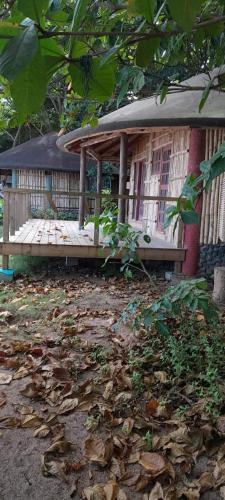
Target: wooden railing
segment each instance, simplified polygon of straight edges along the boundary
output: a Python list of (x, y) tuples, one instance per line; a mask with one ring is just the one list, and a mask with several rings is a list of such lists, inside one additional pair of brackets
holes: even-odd
[[(31, 198), (34, 194), (43, 195), (46, 202), (46, 207), (50, 207), (55, 212), (55, 218), (57, 218), (58, 210), (53, 200), (53, 195), (68, 195), (68, 192), (60, 191), (53, 191), (49, 192), (45, 190), (5, 188), (4, 193), (4, 205), (3, 228), (3, 243), (9, 242), (10, 236), (14, 234), (28, 219), (32, 217), (31, 210)], [(178, 199), (174, 197), (162, 196), (126, 195), (83, 192), (75, 191), (69, 193), (70, 197), (78, 198), (82, 197), (86, 200), (91, 198), (95, 200), (95, 206), (94, 211), (95, 215), (99, 215), (101, 210), (101, 200), (127, 200), (127, 202), (134, 200), (153, 201), (157, 203), (164, 202), (175, 203)], [(183, 241), (183, 229), (181, 224), (178, 228), (178, 247), (182, 249)], [(94, 230), (94, 245), (99, 245), (99, 231), (96, 223), (95, 225)]]

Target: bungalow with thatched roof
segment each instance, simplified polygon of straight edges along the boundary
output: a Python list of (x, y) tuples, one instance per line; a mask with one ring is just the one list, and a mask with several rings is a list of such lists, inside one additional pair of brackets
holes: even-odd
[[(78, 212), (78, 198), (70, 197), (70, 192), (79, 190), (80, 159), (78, 154), (67, 154), (59, 149), (56, 145), (58, 134), (53, 132), (42, 136), (39, 136), (6, 151), (0, 154), (0, 177), (2, 184), (15, 188), (26, 189), (47, 190), (54, 193), (54, 191), (62, 191), (65, 193), (59, 195), (53, 194), (52, 198), (57, 209), (68, 212), (71, 211), (75, 216)], [(46, 207), (46, 198), (40, 194), (32, 194), (31, 207), (34, 210), (39, 210)], [(88, 162), (93, 165), (93, 161)]]
[[(119, 195), (124, 195), (128, 186), (130, 195), (160, 197), (161, 201), (136, 199), (130, 200), (128, 217), (129, 221), (155, 237), (169, 243), (173, 242), (178, 247), (183, 245), (186, 249), (186, 256), (182, 269), (185, 274), (192, 275), (196, 273), (199, 256), (199, 242), (205, 246), (215, 245), (220, 241), (225, 242), (225, 175), (215, 180), (211, 192), (204, 196), (198, 207), (201, 217), (201, 224), (186, 226), (182, 239), (178, 230), (173, 238), (173, 226), (164, 231), (165, 209), (172, 202), (165, 199), (179, 196), (187, 174), (199, 174), (199, 165), (202, 160), (209, 159), (225, 139), (225, 95), (218, 90), (212, 90), (201, 112), (198, 111), (203, 90), (209, 82), (209, 75), (202, 74), (183, 82), (183, 91), (178, 92), (176, 88), (171, 89), (164, 103), (160, 105), (156, 98), (152, 97), (134, 102), (103, 117), (95, 128), (85, 127), (71, 132), (59, 138), (57, 144), (61, 150), (81, 155), (82, 180), (86, 170), (86, 158), (92, 155), (100, 162), (106, 160), (120, 163)], [(119, 199), (119, 221), (125, 221), (125, 199)], [(82, 224), (84, 216), (84, 207), (80, 198), (80, 223)], [(129, 182), (127, 174), (129, 163), (132, 167)], [(216, 77), (221, 70), (217, 68), (211, 76)], [(84, 188), (81, 181), (80, 190)]]

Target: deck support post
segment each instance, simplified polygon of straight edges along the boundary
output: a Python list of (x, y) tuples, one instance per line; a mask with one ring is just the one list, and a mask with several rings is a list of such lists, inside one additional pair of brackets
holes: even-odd
[[(3, 223), (3, 244), (9, 242), (10, 226), (10, 195), (9, 191), (5, 190), (4, 191), (4, 202)], [(9, 255), (4, 255), (3, 253), (2, 258), (2, 265), (3, 269), (8, 269), (9, 265)]]
[[(96, 186), (96, 190), (97, 194), (101, 195), (102, 187), (102, 162), (103, 161), (99, 160), (97, 162), (97, 173)], [(94, 245), (99, 245), (99, 228), (98, 224), (95, 223), (94, 230)], [(101, 199), (99, 198), (95, 198), (95, 216), (99, 216), (100, 215), (101, 203)]]
[(14, 168), (12, 171), (12, 188), (15, 188), (13, 189), (17, 188), (17, 172)]
[[(187, 249), (186, 252), (185, 260), (182, 267), (182, 274), (189, 276), (195, 276), (197, 272), (198, 268), (199, 255), (200, 251), (200, 222), (197, 224), (185, 225), (184, 230), (184, 247)], [(200, 162), (204, 160), (205, 156), (205, 131), (202, 129), (192, 128), (190, 134), (189, 152), (188, 169), (187, 174), (190, 175), (191, 174), (197, 177), (201, 173), (199, 168)], [(195, 209), (201, 220), (202, 202), (202, 195), (201, 195), (196, 205)]]
[[(127, 134), (123, 132), (120, 137), (120, 158), (119, 181), (119, 195), (124, 195), (126, 190), (127, 173), (128, 153), (128, 138)], [(118, 207), (119, 211), (118, 216), (118, 222), (123, 223), (125, 222), (126, 216), (126, 200), (124, 199), (119, 199), (118, 202)]]
[[(85, 191), (86, 170), (86, 149), (83, 147), (81, 147), (80, 160), (80, 190), (79, 188), (80, 193), (84, 193)], [(79, 200), (79, 229), (81, 229), (84, 227), (85, 211), (85, 197), (80, 195)]]

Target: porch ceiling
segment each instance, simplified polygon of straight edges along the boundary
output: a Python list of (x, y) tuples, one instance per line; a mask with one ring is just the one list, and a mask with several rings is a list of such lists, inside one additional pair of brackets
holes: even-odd
[[(99, 159), (107, 161), (119, 162), (120, 156), (120, 132), (104, 134), (99, 134), (93, 138), (92, 136), (89, 140), (87, 138), (74, 142), (68, 146), (68, 150), (73, 153), (76, 153), (81, 150), (82, 147), (85, 147), (89, 156), (95, 157), (95, 159)], [(133, 130), (128, 133), (128, 162), (130, 162), (132, 157), (132, 151), (139, 137), (143, 136), (143, 129), (139, 131)]]

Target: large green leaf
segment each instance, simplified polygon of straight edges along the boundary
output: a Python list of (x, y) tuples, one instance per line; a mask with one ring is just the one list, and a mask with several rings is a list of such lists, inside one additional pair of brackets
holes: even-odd
[(12, 80), (18, 76), (21, 71), (31, 62), (35, 55), (37, 51), (38, 47), (38, 40), (36, 31), (33, 25), (26, 29), (19, 35), (10, 40), (4, 48), (2, 53), (0, 56), (0, 74), (9, 80)]
[(148, 40), (144, 40), (140, 42), (139, 42), (136, 53), (136, 62), (138, 66), (144, 67), (148, 66), (153, 59), (157, 49), (159, 48), (160, 42), (160, 38), (153, 38), (155, 39)]
[(42, 17), (47, 11), (50, 4), (50, 0), (18, 0), (17, 6), (20, 12), (21, 11), (24, 15), (24, 16), (36, 21), (40, 22), (40, 21)]
[(18, 121), (21, 123), (25, 122), (30, 115), (39, 111), (40, 107), (44, 103), (47, 87), (48, 77), (45, 59), (41, 56), (41, 52), (39, 49), (32, 61), (18, 77), (11, 83), (11, 93), (18, 115)]
[(103, 65), (101, 63), (101, 58), (97, 58), (92, 60), (89, 67), (89, 70), (80, 64), (76, 63), (70, 65), (69, 70), (72, 80), (73, 87), (74, 91), (82, 97), (90, 99), (96, 99), (101, 102), (103, 102), (112, 95), (114, 89), (115, 83), (115, 65), (113, 60), (109, 61)]
[(0, 52), (8, 42), (7, 36), (13, 36), (13, 37), (18, 35), (21, 33), (21, 29), (18, 25), (14, 25), (7, 21), (1, 21), (0, 24)]
[(195, 22), (196, 16), (200, 11), (204, 0), (167, 0), (171, 14), (173, 18), (181, 28), (188, 31), (191, 30)]
[[(75, 32), (78, 31), (84, 18), (85, 18), (87, 8), (91, 1), (92, 0), (75, 0), (75, 3), (73, 17), (71, 27), (71, 31)], [(73, 38), (71, 38), (70, 49), (70, 55), (74, 52), (76, 43), (76, 40)]]
[(198, 213), (197, 213), (193, 210), (189, 210), (181, 212), (181, 218), (184, 224), (198, 224), (199, 222), (199, 217)]
[(156, 4), (156, 0), (128, 0), (128, 13), (133, 16), (142, 16), (146, 18), (148, 22), (152, 22), (152, 21), (154, 17), (154, 12)]
[(43, 39), (39, 41), (42, 52), (42, 55), (57, 57), (64, 56), (64, 51), (62, 47), (52, 38), (50, 39)]
[(87, 8), (90, 3), (90, 0), (76, 0), (75, 2), (73, 18), (72, 23), (72, 31), (75, 31), (79, 29), (80, 27), (80, 25), (86, 14), (86, 12)]

